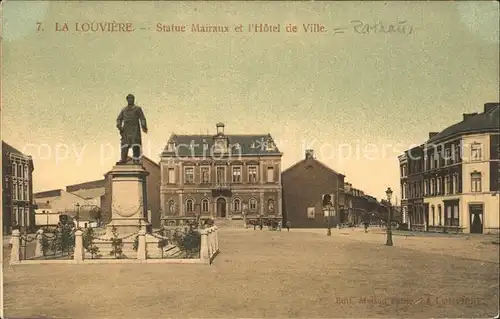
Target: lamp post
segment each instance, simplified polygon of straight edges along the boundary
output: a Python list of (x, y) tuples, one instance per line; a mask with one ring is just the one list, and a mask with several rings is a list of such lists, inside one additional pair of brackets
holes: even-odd
[(77, 212), (77, 216), (76, 214), (77, 222), (77, 229), (81, 228), (79, 226), (79, 221), (80, 217), (79, 219), (80, 215), (79, 217), (80, 213), (80, 204), (78, 203), (76, 204)]
[(388, 203), (388, 223), (386, 229), (387, 236), (386, 243), (387, 246), (393, 246), (392, 235), (391, 223), (392, 217), (392, 210), (391, 199), (393, 191), (392, 191), (390, 187), (387, 188), (386, 192)]

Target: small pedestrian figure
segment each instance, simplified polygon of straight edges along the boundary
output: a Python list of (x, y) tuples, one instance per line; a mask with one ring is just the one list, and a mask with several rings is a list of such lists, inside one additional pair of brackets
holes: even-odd
[(257, 223), (253, 222), (254, 230), (256, 230)]
[(287, 221), (286, 224), (287, 231), (289, 232), (291, 227), (291, 222), (289, 221)]
[(282, 221), (279, 221), (278, 224), (278, 230), (281, 231), (282, 229)]
[(365, 221), (364, 224), (364, 229), (365, 233), (367, 233), (369, 225), (369, 222)]
[(263, 229), (263, 224), (261, 220), (259, 227), (262, 232)]

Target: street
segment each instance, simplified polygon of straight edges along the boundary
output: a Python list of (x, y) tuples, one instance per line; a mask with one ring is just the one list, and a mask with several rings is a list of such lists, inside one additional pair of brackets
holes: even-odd
[[(10, 268), (4, 260), (5, 297), (4, 304), (6, 316), (15, 317), (117, 318), (254, 317), (276, 318), (281, 317), (384, 317), (388, 318), (469, 317), (491, 317), (496, 315), (498, 307), (498, 245), (487, 246), (482, 239), (431, 238), (436, 249), (431, 251), (427, 242), (419, 246), (417, 237), (405, 239), (395, 235), (395, 247), (386, 247), (384, 234), (370, 233), (366, 234), (360, 230), (332, 230), (332, 237), (325, 236), (325, 230), (257, 231), (250, 229), (222, 228), (220, 235), (221, 252), (212, 265), (117, 265), (21, 265)], [(474, 258), (467, 258), (467, 254), (457, 255), (460, 246), (475, 250)]]

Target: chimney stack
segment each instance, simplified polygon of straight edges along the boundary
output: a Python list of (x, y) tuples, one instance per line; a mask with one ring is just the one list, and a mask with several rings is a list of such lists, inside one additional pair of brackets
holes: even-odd
[(500, 103), (498, 102), (489, 102), (484, 104), (484, 113), (486, 113), (493, 110), (498, 107), (500, 107)]
[(475, 112), (473, 113), (464, 113), (463, 116), (463, 121), (467, 120), (469, 118), (474, 116), (478, 114), (479, 113)]
[(306, 150), (305, 154), (305, 158), (308, 159), (314, 159), (314, 150), (310, 149)]
[(440, 133), (438, 132), (429, 132), (429, 139), (430, 139), (437, 135), (438, 134)]

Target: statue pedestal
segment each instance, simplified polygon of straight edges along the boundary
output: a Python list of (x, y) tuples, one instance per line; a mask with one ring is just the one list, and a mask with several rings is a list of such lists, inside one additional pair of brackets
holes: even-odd
[(112, 186), (112, 212), (111, 221), (106, 226), (106, 235), (112, 236), (112, 228), (115, 227), (120, 238), (133, 233), (137, 233), (140, 229), (149, 230), (150, 224), (147, 219), (147, 205), (146, 178), (149, 174), (141, 165), (129, 164), (115, 165), (110, 173)]

